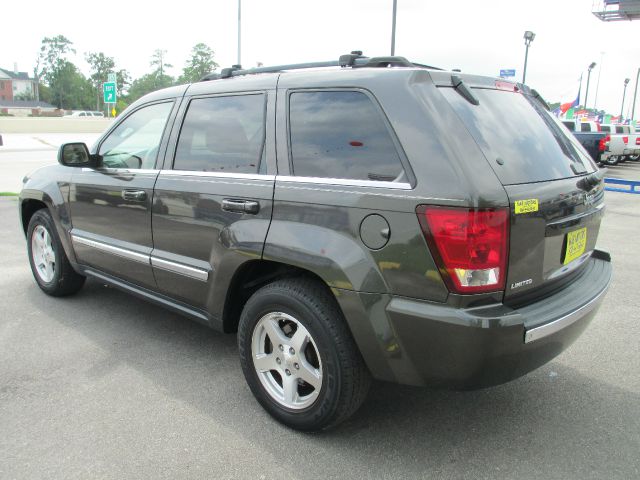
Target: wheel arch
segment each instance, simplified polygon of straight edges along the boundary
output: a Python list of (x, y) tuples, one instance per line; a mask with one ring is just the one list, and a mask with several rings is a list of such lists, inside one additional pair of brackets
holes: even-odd
[(29, 223), (33, 215), (39, 210), (44, 209), (48, 209), (48, 207), (44, 201), (28, 198), (22, 201), (20, 205), (20, 216), (24, 234), (26, 235)]
[(314, 279), (331, 291), (330, 287), (320, 276), (313, 272), (293, 265), (275, 261), (263, 260), (253, 260), (243, 264), (233, 275), (228, 287), (223, 310), (223, 332), (228, 333), (236, 333), (242, 311), (247, 301), (255, 291), (271, 282), (285, 278), (304, 277)]

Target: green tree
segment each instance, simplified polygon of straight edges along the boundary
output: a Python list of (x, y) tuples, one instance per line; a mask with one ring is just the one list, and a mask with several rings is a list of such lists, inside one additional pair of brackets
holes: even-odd
[(102, 84), (107, 81), (109, 72), (110, 74), (115, 68), (115, 62), (113, 57), (107, 57), (103, 52), (93, 53), (90, 52), (85, 54), (85, 59), (89, 65), (91, 73), (89, 79), (93, 87), (96, 103), (95, 110), (100, 110), (102, 103)]
[(191, 49), (191, 56), (187, 63), (183, 69), (183, 72), (179, 79), (179, 83), (192, 83), (197, 81), (207, 74), (214, 72), (219, 65), (214, 61), (214, 52), (210, 47), (203, 43), (198, 43)]
[(137, 79), (132, 82), (127, 95), (127, 102), (132, 103), (139, 98), (153, 91), (171, 86), (174, 84), (174, 78), (167, 75), (160, 76), (157, 72), (152, 72)]
[[(72, 42), (62, 35), (52, 37), (45, 37), (42, 41), (37, 68), (39, 78), (48, 89), (48, 100), (59, 108), (70, 109), (92, 109), (93, 97), (93, 90), (91, 84), (82, 74), (73, 63), (67, 59), (68, 54), (75, 53)], [(44, 100), (45, 94), (40, 96)]]
[(76, 50), (72, 47), (73, 43), (63, 35), (59, 35), (54, 37), (46, 37), (42, 40), (40, 52), (38, 59), (38, 75), (46, 84), (50, 84), (56, 74), (63, 66), (67, 61), (66, 57), (70, 52), (75, 54)]
[(157, 75), (161, 77), (165, 76), (165, 68), (172, 68), (173, 66), (172, 64), (166, 63), (165, 58), (167, 51), (162, 49), (158, 49), (154, 51), (150, 64), (152, 67), (156, 67), (154, 71)]

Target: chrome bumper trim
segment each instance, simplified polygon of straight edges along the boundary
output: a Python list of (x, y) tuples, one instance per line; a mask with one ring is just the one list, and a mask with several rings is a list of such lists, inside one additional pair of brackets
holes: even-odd
[(587, 303), (577, 310), (565, 316), (551, 322), (531, 329), (526, 331), (524, 341), (525, 343), (529, 343), (551, 335), (565, 328), (579, 320), (586, 315), (599, 306), (600, 301), (608, 290), (609, 283), (601, 292)]

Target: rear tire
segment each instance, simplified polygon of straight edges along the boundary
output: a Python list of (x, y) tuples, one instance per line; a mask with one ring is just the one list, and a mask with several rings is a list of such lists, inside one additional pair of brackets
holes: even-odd
[(617, 165), (619, 162), (619, 157), (614, 155), (609, 157), (605, 160), (605, 164), (613, 166)]
[(73, 294), (82, 288), (85, 281), (85, 277), (77, 273), (70, 264), (57, 233), (54, 223), (49, 212), (45, 209), (40, 209), (31, 217), (27, 232), (27, 247), (30, 265), (35, 280), (42, 291), (49, 295), (56, 296), (65, 296)]
[(312, 279), (298, 278), (275, 281), (256, 291), (246, 304), (242, 313), (238, 330), (238, 342), (241, 364), (247, 383), (259, 403), (277, 420), (294, 429), (305, 431), (322, 430), (336, 425), (351, 416), (365, 400), (370, 384), (370, 374), (357, 348), (335, 299), (325, 285)]

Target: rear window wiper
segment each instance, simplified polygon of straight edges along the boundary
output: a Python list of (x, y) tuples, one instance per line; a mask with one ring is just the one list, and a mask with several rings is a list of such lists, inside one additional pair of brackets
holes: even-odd
[(476, 96), (464, 81), (457, 75), (451, 75), (452, 85), (456, 92), (457, 92), (470, 103), (474, 105), (479, 105), (479, 100)]

